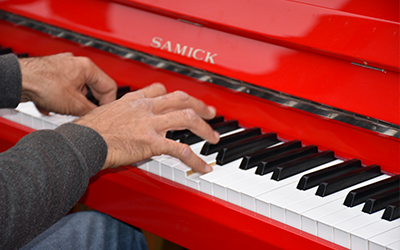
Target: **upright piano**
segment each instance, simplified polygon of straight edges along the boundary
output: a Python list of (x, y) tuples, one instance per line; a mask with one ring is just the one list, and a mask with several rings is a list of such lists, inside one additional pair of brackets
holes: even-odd
[[(249, 131), (255, 127), (259, 128), (257, 138), (268, 138), (277, 144), (260, 147), (252, 138), (230, 144), (218, 150), (240, 156), (226, 165), (217, 161), (213, 172), (203, 175), (193, 173), (175, 159), (167, 156), (158, 156), (135, 165), (102, 171), (91, 179), (89, 187), (81, 200), (83, 204), (190, 249), (400, 249), (399, 189), (400, 159), (400, 28), (399, 1), (381, 1), (343, 0), (331, 1), (309, 0), (219, 1), (155, 0), (1, 0), (0, 5), (0, 52), (36, 56), (66, 52), (89, 57), (121, 86), (128, 86), (133, 90), (161, 81), (169, 91), (182, 90), (215, 107), (223, 120), (237, 124), (230, 138), (240, 131)], [(57, 115), (41, 117), (20, 108), (0, 111), (0, 150), (5, 150), (13, 145), (24, 135), (37, 129), (53, 128), (69, 120)], [(245, 158), (250, 162), (263, 150), (270, 156), (247, 170), (242, 165)], [(321, 180), (302, 191), (301, 182)], [(205, 142), (191, 144), (194, 151), (200, 153)], [(283, 154), (280, 150), (294, 143), (298, 147)], [(356, 200), (364, 194), (362, 201), (344, 205), (350, 199)], [(292, 153), (314, 151), (300, 157)], [(271, 171), (265, 171), (272, 163), (276, 163)], [(240, 142), (246, 149), (234, 148)], [(281, 156), (292, 152), (289, 160)], [(221, 153), (213, 153), (215, 162)], [(329, 174), (320, 180), (323, 170)], [(326, 160), (314, 162), (315, 156)], [(389, 202), (378, 209), (375, 205)], [(256, 150), (247, 145), (258, 145)], [(273, 150), (281, 154), (270, 155)]]

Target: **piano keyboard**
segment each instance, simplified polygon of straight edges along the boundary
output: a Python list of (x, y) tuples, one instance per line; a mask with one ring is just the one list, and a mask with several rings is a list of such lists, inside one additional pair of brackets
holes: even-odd
[[(174, 139), (186, 141), (197, 155), (213, 166), (213, 171), (206, 174), (193, 173), (190, 168), (177, 159), (166, 155), (156, 156), (135, 165), (139, 168), (244, 208), (348, 248), (355, 249), (400, 249), (399, 176), (390, 176), (382, 173), (377, 165), (362, 167), (360, 161), (355, 159), (346, 161), (334, 158), (334, 153), (328, 150), (319, 152), (316, 146), (302, 146), (300, 141), (283, 142), (277, 139), (274, 133), (262, 134), (258, 128), (247, 129), (237, 126), (237, 122), (227, 122), (229, 128), (220, 125), (221, 119), (214, 124), (209, 123), (221, 133), (222, 149), (217, 150), (204, 141), (199, 141), (188, 131), (176, 133)], [(39, 113), (32, 103), (21, 103), (16, 110), (0, 109), (0, 116), (34, 129), (52, 129), (64, 123), (73, 121), (76, 117), (53, 114), (46, 116)], [(204, 156), (205, 147), (212, 153)], [(168, 136), (173, 136), (170, 132)]]

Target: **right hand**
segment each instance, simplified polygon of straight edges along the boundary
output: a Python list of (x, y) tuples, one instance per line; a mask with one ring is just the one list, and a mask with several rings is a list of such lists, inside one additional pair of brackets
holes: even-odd
[(166, 132), (170, 130), (177, 130), (188, 129), (197, 135), (212, 143), (217, 143), (219, 140), (219, 134), (212, 129), (203, 119), (210, 119), (214, 118), (216, 112), (214, 108), (206, 105), (201, 101), (190, 96), (184, 92), (178, 91), (167, 94), (165, 87), (161, 84), (155, 84), (138, 91), (127, 94), (117, 101), (101, 106), (75, 121), (75, 123), (89, 127), (95, 130), (103, 137), (107, 144), (108, 148), (108, 154), (103, 169), (110, 167), (116, 167), (135, 163), (157, 155), (166, 154), (177, 158), (190, 167), (196, 172), (204, 173), (212, 171), (212, 168), (191, 151), (190, 146), (165, 138)]

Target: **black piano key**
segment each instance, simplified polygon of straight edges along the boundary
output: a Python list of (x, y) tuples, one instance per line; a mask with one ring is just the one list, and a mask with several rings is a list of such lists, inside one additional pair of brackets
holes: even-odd
[(398, 200), (390, 204), (386, 207), (384, 212), (382, 218), (383, 219), (390, 221), (392, 221), (400, 218), (400, 200)]
[[(216, 131), (221, 134), (235, 130), (239, 128), (238, 123), (238, 121), (234, 120), (231, 120), (227, 121), (215, 124), (212, 125), (212, 128)], [(190, 132), (183, 134), (180, 138), (180, 142), (183, 143), (190, 145), (202, 141), (203, 139), (191, 132)]]
[(277, 155), (261, 161), (258, 165), (256, 170), (256, 174), (260, 175), (264, 175), (273, 171), (274, 171), (277, 166), (281, 164), (307, 156), (318, 152), (318, 150), (317, 146), (311, 145), (308, 146), (292, 150), (288, 152)]
[[(117, 90), (117, 94), (116, 98), (118, 99), (122, 97), (125, 94), (131, 91), (129, 86), (119, 86)], [(96, 105), (99, 105), (99, 101), (95, 98), (90, 88), (88, 87), (87, 86), (87, 91), (86, 98), (91, 102)]]
[(216, 116), (212, 119), (208, 120), (206, 120), (207, 123), (212, 126), (212, 125), (224, 122), (224, 116), (218, 115)]
[(323, 181), (332, 178), (361, 168), (362, 167), (361, 162), (362, 161), (355, 159), (351, 159), (353, 160), (346, 161), (342, 163), (314, 172), (302, 176), (297, 186), (297, 189), (304, 190), (305, 190), (309, 189), (318, 185)]
[(166, 136), (166, 138), (174, 140), (178, 140), (183, 134), (190, 132), (190, 131), (186, 129), (184, 130), (175, 130), (167, 131)]
[(15, 55), (19, 58), (25, 58), (29, 57), (29, 54), (27, 53), (18, 53)]
[(3, 47), (5, 48), (0, 48), (0, 55), (3, 55), (7, 54), (12, 53), (12, 49), (8, 47)]
[(369, 166), (361, 168), (339, 176), (323, 181), (319, 186), (317, 190), (316, 195), (323, 197), (333, 193), (349, 187), (370, 179), (378, 176), (382, 174), (380, 171), (380, 166), (374, 165)]
[(380, 210), (386, 207), (392, 203), (398, 201), (400, 196), (400, 187), (398, 187), (391, 190), (373, 196), (367, 199), (363, 207), (362, 211), (366, 213), (371, 214)]
[(346, 206), (351, 207), (355, 206), (364, 202), (370, 197), (378, 194), (392, 189), (400, 186), (400, 175), (396, 175), (384, 180), (353, 190), (349, 192), (345, 199), (344, 204)]
[(239, 168), (245, 170), (251, 169), (252, 168), (258, 165), (261, 161), (270, 157), (275, 156), (282, 153), (290, 151), (294, 149), (302, 147), (301, 146), (301, 141), (295, 140), (293, 140), (274, 147), (264, 149), (260, 150), (248, 155), (244, 156)]
[(128, 86), (120, 86), (119, 88), (118, 86), (117, 93), (117, 97), (115, 98), (119, 99), (126, 94), (132, 91), (130, 87)]
[(279, 181), (305, 171), (334, 160), (336, 159), (333, 151), (328, 150), (321, 152), (303, 157), (280, 165), (275, 169), (271, 178), (272, 179)]
[[(181, 138), (183, 134), (187, 133), (191, 132), (190, 131), (186, 129), (187, 130), (172, 130), (167, 132), (166, 137), (166, 138), (174, 140), (177, 140)], [(210, 125), (211, 125), (223, 122), (224, 121), (224, 117), (220, 115), (218, 115), (213, 118), (214, 119), (206, 120), (206, 122)]]
[(279, 142), (275, 133), (270, 132), (270, 133), (263, 134), (252, 138), (248, 139), (235, 143), (229, 145), (220, 149), (217, 156), (216, 161), (218, 165), (223, 165), (238, 159), (248, 154), (270, 146)]
[(256, 127), (248, 129), (247, 129), (243, 131), (227, 136), (221, 138), (219, 142), (216, 144), (212, 144), (208, 142), (206, 142), (203, 146), (201, 151), (200, 154), (205, 155), (209, 155), (213, 153), (218, 152), (221, 148), (233, 143), (241, 141), (261, 134), (261, 129)]

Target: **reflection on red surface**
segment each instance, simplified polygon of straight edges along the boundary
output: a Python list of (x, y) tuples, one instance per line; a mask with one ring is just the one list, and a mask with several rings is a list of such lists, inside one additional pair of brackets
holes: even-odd
[[(333, 1), (306, 2), (276, 0), (260, 1), (254, 6), (251, 1), (221, 1), (205, 0), (196, 2), (181, 0), (159, 1), (154, 0), (109, 2), (89, 0), (84, 1), (39, 0), (35, 1), (1, 1), (0, 8), (107, 41), (261, 86), (379, 119), (399, 124), (400, 94), (399, 79), (398, 16), (395, 1), (391, 1), (388, 10), (378, 1), (336, 1), (341, 6), (333, 6)], [(82, 200), (85, 204), (192, 249), (243, 247), (255, 249), (261, 245), (273, 248), (294, 249), (299, 246), (311, 249), (340, 249), (336, 245), (268, 219), (134, 168), (123, 168), (103, 172), (93, 179), (87, 193)], [(338, 157), (361, 159), (364, 164), (379, 164), (383, 170), (395, 174), (400, 174), (400, 151), (399, 140), (288, 108), (260, 99), (151, 67), (91, 48), (78, 46), (74, 43), (0, 21), (0, 31), (8, 36), (0, 36), (0, 44), (13, 47), (18, 52), (27, 52), (33, 55), (44, 55), (67, 51), (89, 57), (121, 85), (128, 85), (135, 89), (143, 87), (153, 82), (163, 82), (169, 91), (183, 90), (213, 106), (228, 119), (235, 118), (244, 126), (260, 126), (264, 132), (275, 131), (282, 139), (300, 139), (306, 145), (315, 143), (321, 150), (332, 149)], [(151, 39), (156, 36), (175, 44), (179, 43), (218, 54), (215, 65), (151, 47)], [(11, 147), (27, 130), (16, 126), (15, 137), (0, 133)], [(352, 61), (384, 68), (386, 73), (351, 65)], [(178, 17), (204, 24), (201, 27), (175, 20)], [(0, 119), (0, 132), (10, 130), (10, 125)]]

